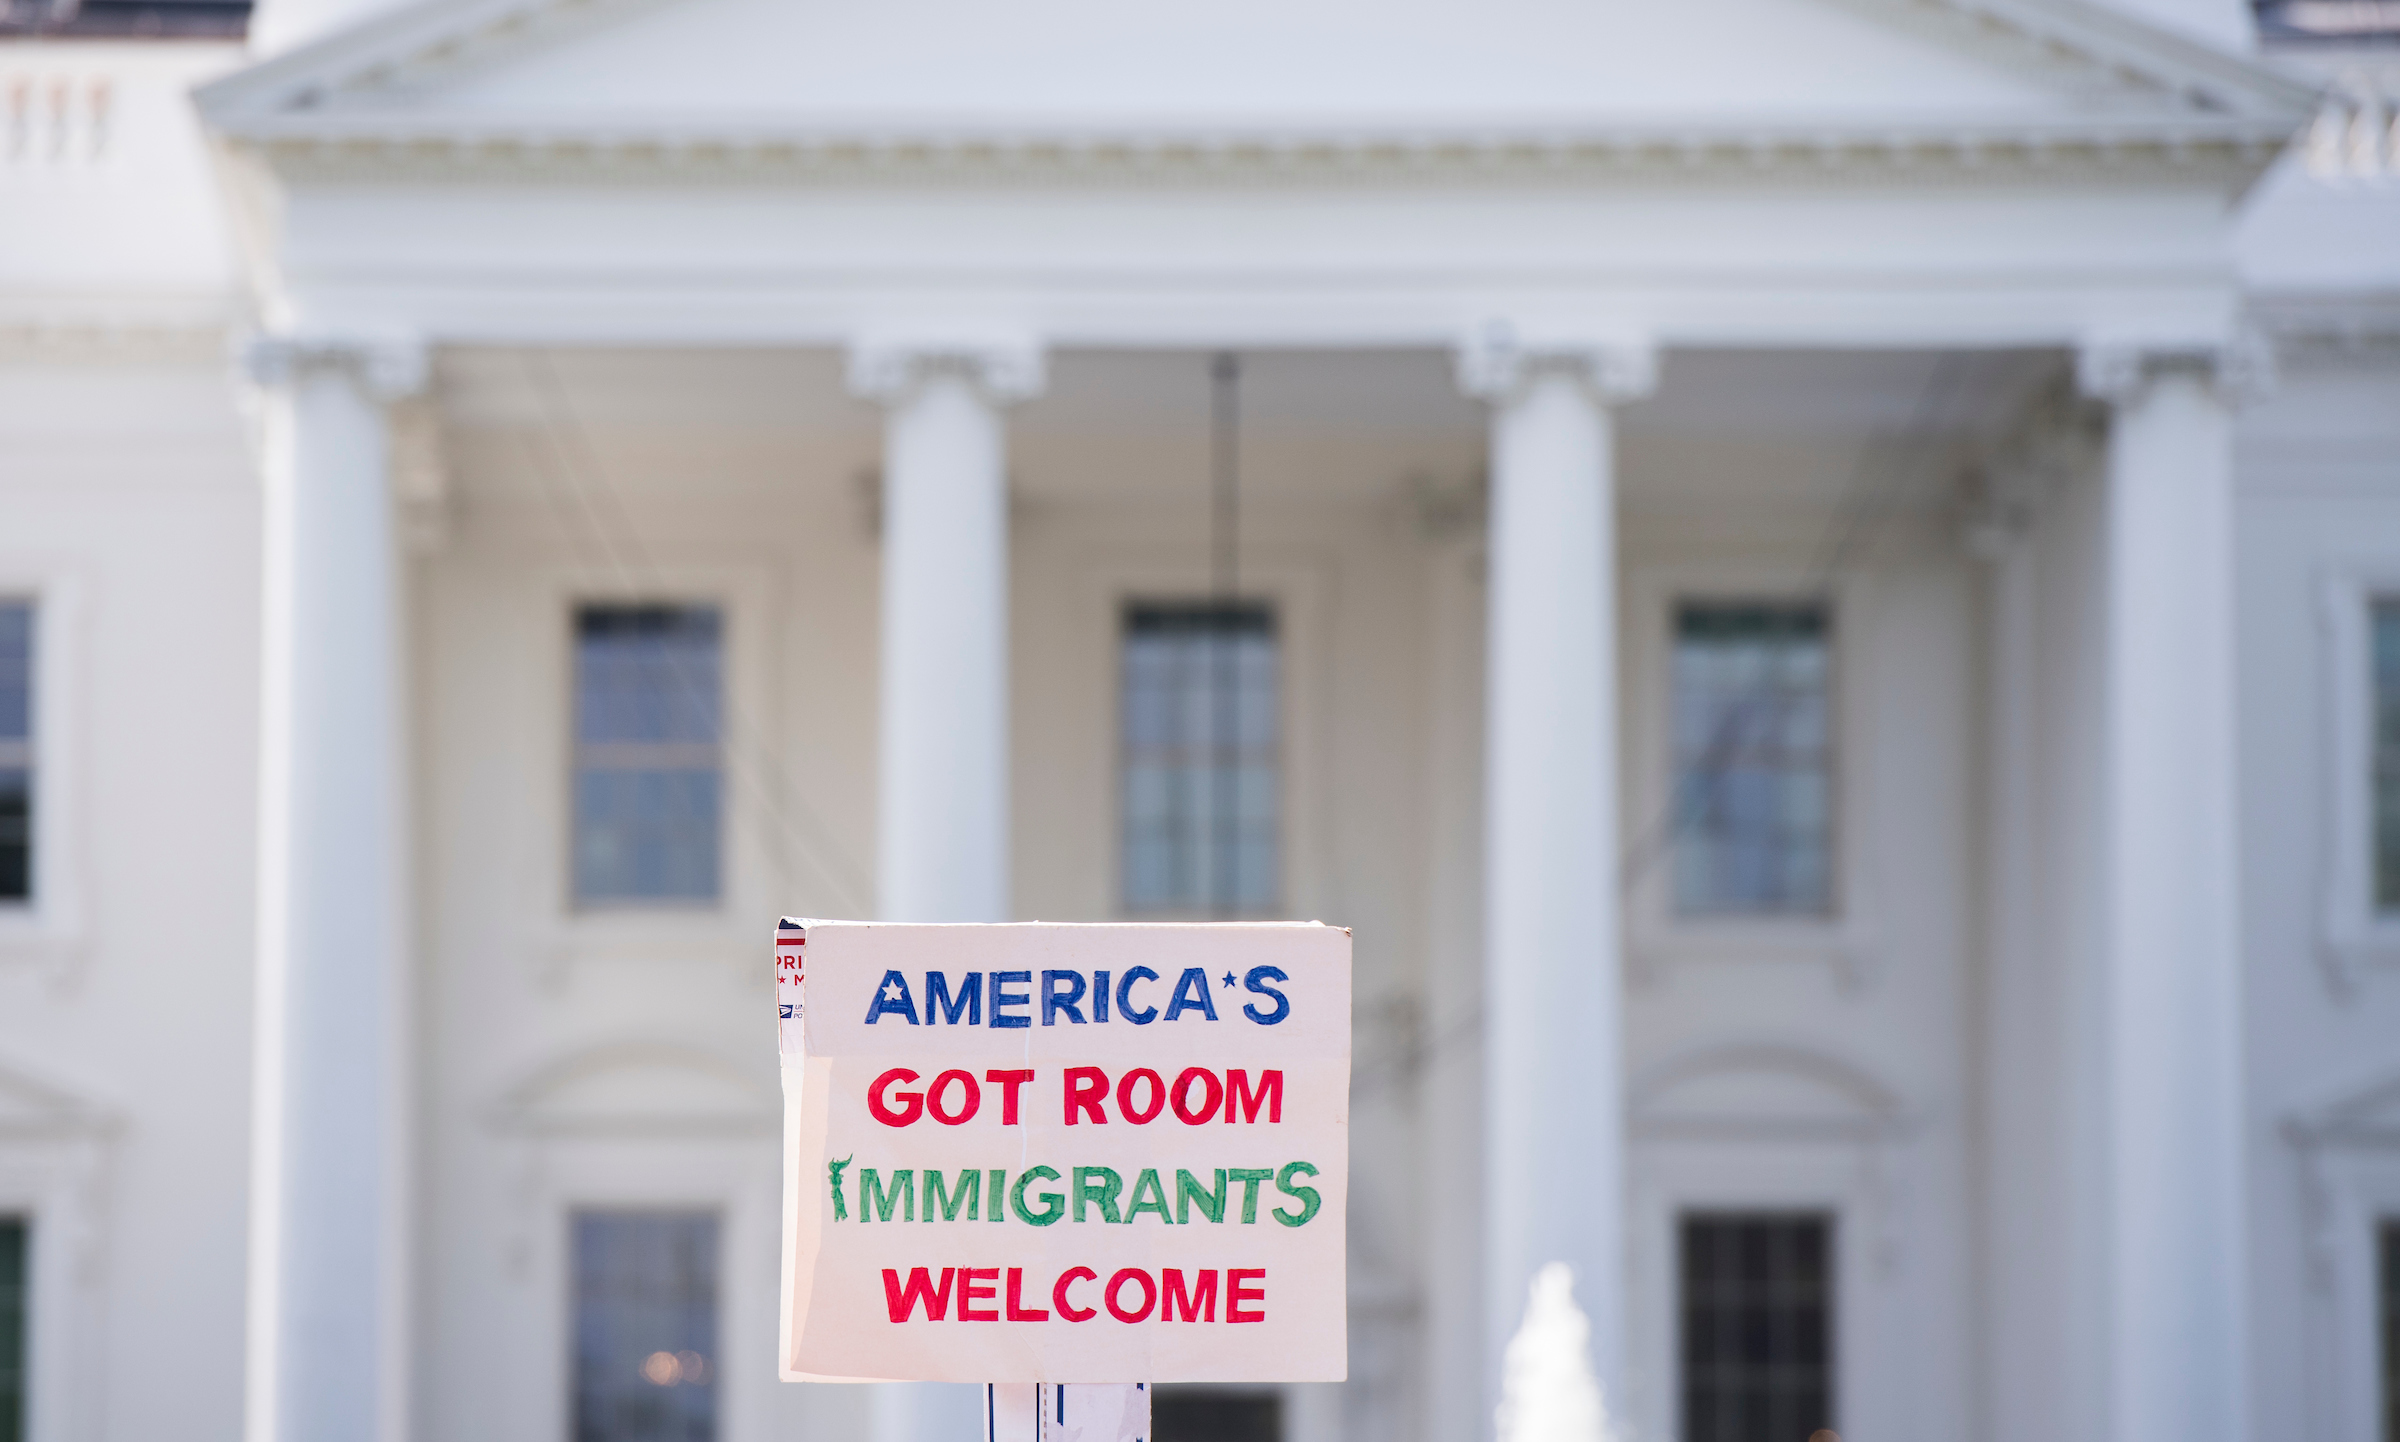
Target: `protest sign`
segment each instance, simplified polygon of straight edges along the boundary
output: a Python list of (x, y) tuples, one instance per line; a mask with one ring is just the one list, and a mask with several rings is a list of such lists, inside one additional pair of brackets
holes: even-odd
[(1316, 924), (936, 926), (784, 920), (776, 944), (785, 1108), (781, 1375), (787, 1380), (920, 1380), (988, 1383), (1342, 1380), (1346, 1373), (1344, 1236), (1348, 1148), (1350, 934)]

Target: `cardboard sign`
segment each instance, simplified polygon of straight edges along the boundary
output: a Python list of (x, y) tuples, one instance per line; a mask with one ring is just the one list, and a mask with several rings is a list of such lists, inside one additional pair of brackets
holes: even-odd
[(785, 1111), (781, 1375), (787, 1380), (925, 1380), (989, 1383), (1342, 1381), (1346, 1374), (1345, 1230), (1349, 1080), (1350, 934), (1315, 924), (941, 926), (784, 920), (776, 942)]

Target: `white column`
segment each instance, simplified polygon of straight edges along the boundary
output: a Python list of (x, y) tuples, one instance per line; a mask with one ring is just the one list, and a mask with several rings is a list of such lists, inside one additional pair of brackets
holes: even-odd
[(249, 350), (250, 373), (265, 389), (262, 739), (247, 1423), (248, 1442), (397, 1442), (406, 1429), (405, 1179), (408, 912), (403, 774), (401, 598), (383, 402), (422, 384), (425, 357), (419, 348), (268, 339)]
[[(852, 388), (887, 407), (883, 495), (878, 874), (879, 912), (883, 919), (935, 922), (988, 922), (1009, 920), (1007, 495), (1003, 406), (1040, 390), (1042, 360), (1035, 348), (862, 343), (851, 352)], [(879, 1386), (873, 1408), (875, 1442), (966, 1442), (982, 1433), (982, 1388), (936, 1383)]]
[(1574, 1267), (1577, 1299), (1592, 1321), (1594, 1364), (1612, 1409), (1624, 1408), (1624, 1195), (1615, 649), (1614, 428), (1609, 406), (1650, 390), (1655, 362), (1646, 347), (1529, 352), (1496, 337), (1462, 353), (1461, 384), (1492, 402), (1486, 766), (1484, 1238), (1487, 1398), (1496, 1400), (1500, 1351), (1524, 1314), (1531, 1277), (1542, 1264), (1562, 1260)]
[(2253, 371), (2241, 354), (2092, 347), (2080, 357), (2084, 389), (2113, 403), (2108, 450), (2104, 593), (2107, 665), (2103, 706), (2101, 935), (2107, 1190), (2109, 1436), (2112, 1442), (2238, 1442), (2247, 1436), (2243, 1171), (2244, 1110), (2233, 677), (2235, 624), (2230, 389)]
[(975, 349), (861, 344), (851, 355), (852, 386), (887, 407), (883, 497), (881, 694), (878, 869), (879, 912), (886, 919), (938, 922), (1006, 920), (1010, 914), (1008, 854), (1007, 509), (1003, 407), (1040, 390), (1042, 359), (1032, 347)]

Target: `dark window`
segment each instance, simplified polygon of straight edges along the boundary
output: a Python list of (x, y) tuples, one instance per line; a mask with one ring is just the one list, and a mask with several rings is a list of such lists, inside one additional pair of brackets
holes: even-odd
[(34, 606), (24, 602), (0, 602), (0, 902), (30, 900), (33, 880), (34, 748)]
[(2400, 1442), (2400, 1219), (2386, 1218), (2379, 1228), (2378, 1249), (2379, 1284), (2376, 1289), (2380, 1314), (2380, 1368), (2383, 1418), (2382, 1435), (2384, 1442)]
[(1124, 908), (1131, 913), (1193, 912), (1217, 915), (1253, 915), (1274, 912), (1281, 901), (1278, 630), (1274, 610), (1260, 603), (1139, 604), (1125, 611), (1122, 660), (1121, 864)]
[(0, 1442), (23, 1442), (27, 1432), (27, 1367), (29, 1319), (29, 1224), (22, 1218), (0, 1217)]
[(1832, 910), (1833, 758), (1830, 695), (1830, 613), (1820, 604), (1689, 602), (1677, 607), (1673, 658), (1674, 876), (1676, 910), (1692, 916), (1824, 915)]
[(245, 35), (252, 6), (248, 0), (79, 0), (0, 0), (0, 36), (45, 36), (78, 38), (237, 39)]
[(2259, 38), (2268, 43), (2347, 43), (2389, 46), (2400, 42), (2400, 0), (2253, 0)]
[(713, 1442), (717, 1432), (718, 1218), (709, 1212), (584, 1211), (572, 1216), (574, 1295), (573, 1420), (575, 1442)]
[(2371, 613), (2373, 735), (2372, 780), (2373, 792), (2374, 904), (2377, 911), (2400, 911), (2400, 599), (2385, 598), (2374, 602)]
[(1156, 1388), (1153, 1400), (1153, 1442), (1280, 1442), (1283, 1436), (1280, 1394), (1171, 1385)]
[(591, 903), (711, 901), (719, 896), (722, 792), (722, 625), (718, 610), (703, 605), (584, 606), (576, 618), (575, 740), (573, 882), (577, 901)]
[(1690, 1213), (1681, 1220), (1681, 1377), (1683, 1442), (1799, 1442), (1833, 1425), (1833, 1223), (1823, 1214)]

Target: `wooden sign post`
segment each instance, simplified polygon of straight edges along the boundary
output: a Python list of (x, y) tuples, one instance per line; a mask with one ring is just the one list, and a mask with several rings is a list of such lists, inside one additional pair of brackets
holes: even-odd
[(1345, 1223), (1348, 1141), (1350, 937), (1316, 924), (912, 925), (783, 920), (776, 943), (785, 1115), (780, 1376), (789, 1381), (919, 1380), (986, 1383), (985, 1442), (1146, 1442), (1153, 1382), (1334, 1382), (1346, 1376)]

